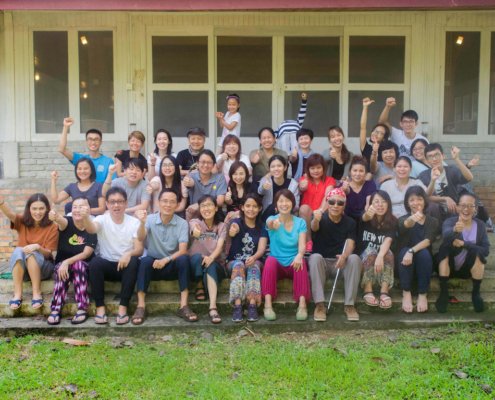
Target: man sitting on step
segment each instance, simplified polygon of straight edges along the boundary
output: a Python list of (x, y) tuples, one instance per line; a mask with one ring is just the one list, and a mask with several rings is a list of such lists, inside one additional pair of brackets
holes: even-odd
[(176, 314), (188, 322), (194, 322), (198, 320), (197, 315), (188, 307), (188, 289), (190, 265), (187, 249), (189, 238), (188, 234), (189, 230), (188, 223), (183, 219), (176, 215), (175, 212), (179, 204), (178, 195), (173, 189), (164, 188), (159, 196), (159, 212), (150, 215), (144, 210), (138, 210), (135, 216), (139, 219), (138, 240), (143, 241), (147, 238), (147, 256), (141, 258), (138, 271), (137, 284), (137, 293), (138, 301), (137, 308), (131, 320), (134, 325), (139, 325), (143, 323), (145, 318), (145, 298), (151, 280), (178, 280), (180, 291), (180, 306)]
[(354, 220), (344, 214), (346, 195), (342, 189), (338, 188), (330, 191), (327, 197), (328, 205), (328, 211), (324, 213), (320, 210), (316, 210), (311, 224), (311, 229), (313, 233), (313, 253), (308, 260), (311, 281), (312, 295), (316, 305), (314, 316), (314, 321), (326, 321), (326, 313), (324, 289), (326, 280), (331, 276), (335, 277), (338, 269), (343, 272), (345, 286), (344, 293), (344, 310), (349, 321), (359, 321), (359, 315), (354, 305), (357, 294), (360, 279), (361, 263), (360, 257), (353, 254), (356, 240), (356, 224)]

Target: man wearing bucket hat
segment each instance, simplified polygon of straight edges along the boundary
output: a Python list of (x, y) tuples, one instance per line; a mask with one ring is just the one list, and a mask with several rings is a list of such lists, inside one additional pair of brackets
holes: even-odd
[(359, 256), (353, 254), (356, 240), (356, 224), (354, 220), (344, 214), (346, 199), (345, 193), (342, 189), (338, 188), (330, 191), (327, 196), (328, 208), (326, 212), (319, 210), (314, 211), (311, 227), (313, 234), (313, 252), (308, 261), (311, 280), (312, 294), (315, 304), (314, 321), (326, 321), (326, 313), (324, 289), (326, 280), (331, 277), (335, 277), (338, 269), (342, 271), (344, 278), (344, 311), (349, 321), (359, 321), (359, 315), (354, 305), (360, 281), (361, 262)]

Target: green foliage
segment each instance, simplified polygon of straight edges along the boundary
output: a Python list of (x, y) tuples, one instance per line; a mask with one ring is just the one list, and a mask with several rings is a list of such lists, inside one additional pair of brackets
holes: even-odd
[[(130, 399), (174, 399), (185, 398), (208, 399), (350, 399), (425, 399), (446, 398), (450, 399), (491, 398), (486, 392), (495, 387), (495, 349), (493, 331), (478, 326), (396, 331), (321, 332), (316, 333), (244, 336), (221, 334), (210, 342), (202, 340), (199, 335), (175, 334), (172, 341), (133, 339), (122, 347), (116, 347), (112, 339), (86, 338), (92, 343), (86, 347), (74, 347), (64, 344), (57, 338), (38, 336), (14, 338), (9, 342), (0, 337), (0, 399), (63, 399), (67, 398)], [(460, 378), (455, 374), (460, 371), (466, 373), (468, 377)]]

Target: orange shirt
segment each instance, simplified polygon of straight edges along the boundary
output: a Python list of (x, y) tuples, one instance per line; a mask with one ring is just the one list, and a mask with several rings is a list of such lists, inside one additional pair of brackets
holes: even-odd
[(52, 223), (45, 227), (26, 227), (22, 221), (22, 215), (16, 215), (15, 221), (11, 224), (11, 228), (16, 230), (18, 233), (18, 246), (23, 247), (32, 244), (38, 244), (45, 249), (52, 251), (57, 250), (58, 240), (58, 228), (56, 224)]
[(331, 186), (335, 187), (336, 183), (335, 178), (328, 176), (326, 177), (325, 181), (320, 181), (320, 183), (316, 184), (311, 180), (303, 176), (300, 180), (307, 179), (308, 181), (308, 186), (307, 190), (303, 192), (301, 201), (300, 205), (306, 205), (310, 206), (313, 211), (319, 208), (322, 202), (325, 195), (325, 191), (327, 187)]

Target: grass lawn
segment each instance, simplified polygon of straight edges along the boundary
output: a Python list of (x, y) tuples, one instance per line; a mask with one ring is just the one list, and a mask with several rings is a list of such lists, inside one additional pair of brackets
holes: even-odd
[(358, 399), (362, 398), (419, 399), (464, 399), (495, 398), (495, 365), (494, 330), (489, 326), (471, 326), (452, 326), (448, 328), (390, 331), (325, 331), (312, 333), (260, 334), (253, 335), (243, 330), (245, 336), (219, 333), (175, 334), (163, 337), (165, 333), (145, 338), (78, 338), (89, 341), (89, 346), (77, 347), (63, 343), (59, 337), (31, 336), (8, 339), (0, 337), (0, 399), (62, 399), (66, 398), (131, 399), (174, 399), (185, 398), (208, 399)]

